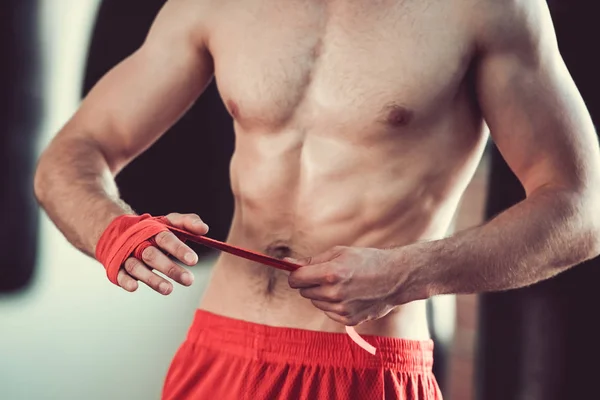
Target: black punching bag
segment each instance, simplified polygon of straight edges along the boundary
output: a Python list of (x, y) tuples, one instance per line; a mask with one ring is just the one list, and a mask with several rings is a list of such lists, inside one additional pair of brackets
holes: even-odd
[[(479, 334), (477, 368), (476, 397), (481, 400), (562, 400), (598, 398), (597, 379), (598, 363), (600, 359), (600, 329), (595, 321), (600, 303), (596, 293), (600, 276), (600, 260), (596, 259), (578, 266), (550, 280), (522, 289), (480, 296)], [(584, 98), (597, 126), (600, 109), (600, 86), (597, 74), (600, 69), (598, 58), (591, 50), (597, 50), (584, 43), (594, 43), (599, 34), (593, 2), (557, 0), (550, 3), (561, 52)], [(524, 198), (524, 191), (496, 149), (493, 149), (487, 215), (491, 218)]]
[(0, 4), (0, 51), (2, 55), (0, 66), (0, 87), (3, 91), (0, 100), (0, 187), (0, 292), (11, 292), (25, 287), (32, 277), (35, 265), (38, 234), (38, 210), (33, 193), (33, 179), (37, 155), (36, 146), (42, 117), (41, 76), (41, 62), (38, 26), (38, 0), (3, 0)]
[[(210, 226), (211, 230), (208, 236), (221, 240), (225, 239), (230, 225), (233, 211), (233, 197), (230, 189), (229, 164), (234, 145), (233, 123), (223, 104), (213, 82), (186, 115), (149, 149), (124, 169), (116, 179), (123, 199), (139, 213), (147, 212), (156, 215), (163, 215), (171, 212), (196, 213)], [(110, 69), (137, 49), (142, 44), (153, 21), (165, 1), (161, 0), (102, 0), (97, 18), (89, 53), (84, 90), (85, 94)], [(209, 249), (191, 244), (201, 254), (206, 254)]]

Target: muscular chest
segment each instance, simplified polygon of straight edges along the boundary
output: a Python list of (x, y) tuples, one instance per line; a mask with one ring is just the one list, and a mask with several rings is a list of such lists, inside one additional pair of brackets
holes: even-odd
[(307, 125), (311, 124), (343, 122), (354, 126), (378, 121), (401, 125), (427, 118), (451, 99), (462, 81), (468, 62), (470, 49), (466, 33), (461, 29), (460, 18), (446, 2), (436, 0), (418, 1), (414, 0), (348, 1), (255, 0), (246, 2), (223, 3), (211, 30), (210, 49), (214, 59), (216, 79), (225, 104), (237, 122), (248, 129), (269, 127), (278, 128), (300, 119)]

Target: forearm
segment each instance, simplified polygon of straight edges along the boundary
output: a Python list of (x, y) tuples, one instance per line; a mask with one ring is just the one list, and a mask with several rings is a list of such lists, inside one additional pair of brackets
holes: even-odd
[(593, 201), (590, 197), (565, 190), (549, 189), (540, 189), (521, 202), (482, 226), (461, 232), (446, 239), (414, 245), (409, 253), (421, 259), (417, 263), (419, 271), (414, 274), (418, 278), (417, 286), (425, 287), (426, 295), (458, 293), (476, 293), (507, 290), (526, 286), (549, 278), (576, 264), (598, 255), (600, 242), (598, 216), (592, 209)]
[(107, 162), (98, 145), (91, 140), (79, 138), (62, 137), (58, 136), (53, 142), (40, 159), (35, 178), (35, 192), (40, 204), (58, 228), (72, 244), (85, 253), (93, 256), (96, 244), (104, 230), (114, 217), (133, 212), (120, 198), (114, 179)]

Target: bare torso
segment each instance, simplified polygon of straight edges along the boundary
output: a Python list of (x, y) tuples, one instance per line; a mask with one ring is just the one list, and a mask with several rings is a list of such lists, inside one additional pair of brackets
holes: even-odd
[[(211, 9), (208, 46), (214, 61), (215, 77), (224, 102), (235, 121), (236, 145), (231, 164), (232, 189), (235, 196), (235, 211), (228, 242), (280, 258), (316, 255), (336, 245), (384, 248), (445, 236), (461, 196), (483, 152), (486, 136), (469, 77), (473, 57), (472, 38), (455, 3), (435, 0), (333, 1), (300, 1), (252, 0), (244, 2), (223, 1)], [(224, 254), (219, 259), (200, 307), (220, 314), (264, 324), (340, 332), (344, 329), (288, 286), (286, 273)], [(428, 337), (424, 303), (416, 302), (401, 307), (380, 320), (363, 324), (357, 330), (362, 333), (420, 339)]]

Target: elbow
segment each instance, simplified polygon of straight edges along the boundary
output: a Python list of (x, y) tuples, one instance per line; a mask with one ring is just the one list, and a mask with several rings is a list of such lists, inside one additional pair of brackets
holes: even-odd
[(33, 189), (34, 195), (38, 203), (43, 207), (45, 203), (47, 194), (48, 183), (47, 182), (47, 169), (45, 166), (45, 155), (42, 155), (39, 160), (35, 171), (33, 183)]
[(48, 204), (51, 195), (56, 186), (56, 182), (55, 171), (57, 167), (55, 162), (60, 159), (60, 151), (58, 154), (54, 143), (51, 143), (47, 149), (45, 149), (39, 158), (34, 172), (33, 183), (33, 193), (36, 200), (43, 209), (47, 209)]
[(584, 248), (588, 250), (585, 255), (586, 260), (600, 256), (600, 194), (594, 193), (593, 192), (589, 195), (582, 196), (583, 199), (581, 209), (579, 216), (580, 225), (582, 228), (581, 234), (582, 240), (585, 244)]
[(590, 216), (593, 221), (590, 236), (591, 246), (591, 253), (590, 258), (592, 258), (600, 256), (600, 212), (597, 210), (592, 214)]
[(595, 235), (596, 235), (595, 238), (593, 246), (593, 249), (590, 255), (589, 254), (589, 258), (595, 258), (599, 256), (600, 256), (600, 230), (598, 230)]
[(557, 249), (567, 258), (563, 260), (562, 265), (576, 265), (600, 255), (600, 193), (594, 193), (594, 189), (590, 191), (591, 185), (584, 187), (554, 189), (545, 193), (551, 199), (551, 210), (556, 218), (553, 218), (552, 227), (558, 235), (564, 239), (555, 243), (561, 243)]
[(587, 213), (586, 217), (589, 218), (592, 232), (591, 235), (593, 242), (594, 257), (600, 256), (600, 176), (594, 182), (595, 184), (590, 185), (590, 194), (587, 203)]
[(585, 245), (584, 247), (587, 251), (584, 252), (582, 261), (586, 261), (600, 256), (600, 228), (596, 227), (586, 233), (584, 241)]

